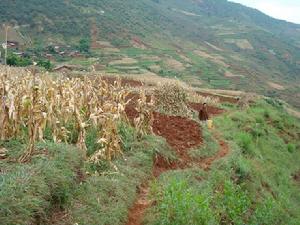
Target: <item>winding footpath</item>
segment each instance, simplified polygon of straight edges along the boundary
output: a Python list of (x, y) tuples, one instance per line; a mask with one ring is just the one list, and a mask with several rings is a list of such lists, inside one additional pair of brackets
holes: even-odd
[[(190, 163), (195, 162), (195, 160), (191, 159), (188, 155), (188, 150), (192, 147), (198, 147), (201, 145), (202, 141), (196, 145), (188, 146), (190, 145), (181, 145), (182, 147), (177, 149), (172, 146), (172, 142), (168, 141), (166, 136), (167, 141), (176, 152), (179, 158), (178, 162), (172, 163), (166, 162), (163, 158), (159, 156), (154, 160), (153, 175), (153, 179), (155, 179), (165, 172), (172, 170), (188, 168)], [(138, 192), (138, 196), (133, 206), (129, 212), (128, 221), (125, 225), (142, 225), (146, 210), (151, 207), (152, 202), (148, 199), (149, 193), (149, 183), (152, 181), (148, 181), (148, 182), (144, 184), (139, 188)], [(218, 141), (219, 145), (219, 150), (216, 155), (196, 161), (196, 162), (204, 171), (209, 171), (213, 163), (214, 162), (224, 157), (229, 154), (229, 147), (227, 143), (214, 131), (213, 132), (214, 138)], [(156, 134), (164, 137), (164, 133), (160, 133), (156, 130)], [(199, 134), (201, 134), (201, 131), (198, 125), (199, 130)], [(184, 140), (187, 142), (190, 140), (186, 139)]]

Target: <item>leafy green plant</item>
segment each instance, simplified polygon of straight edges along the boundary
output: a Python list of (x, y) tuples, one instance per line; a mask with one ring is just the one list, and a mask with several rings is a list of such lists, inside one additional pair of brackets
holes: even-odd
[(228, 180), (224, 182), (224, 185), (221, 190), (217, 195), (215, 201), (217, 205), (217, 209), (220, 213), (220, 219), (222, 224), (241, 224), (239, 225), (245, 224), (244, 217), (251, 205), (251, 202), (249, 197), (245, 191), (243, 191), (241, 187), (232, 183), (232, 182)]
[(287, 147), (288, 152), (293, 153), (296, 149), (296, 145), (291, 143), (289, 143), (288, 142)]
[(209, 206), (210, 202), (210, 198), (208, 196), (197, 193), (190, 189), (186, 182), (177, 180), (173, 180), (166, 188), (162, 193), (161, 200), (157, 203), (159, 204), (158, 209), (160, 214), (158, 220), (156, 224), (171, 225), (180, 225), (184, 224), (189, 225), (200, 225), (215, 224), (214, 217), (213, 213)]
[(245, 132), (242, 132), (238, 134), (236, 138), (237, 140), (238, 145), (241, 147), (243, 153), (252, 155), (254, 151), (254, 149), (252, 137), (251, 135)]

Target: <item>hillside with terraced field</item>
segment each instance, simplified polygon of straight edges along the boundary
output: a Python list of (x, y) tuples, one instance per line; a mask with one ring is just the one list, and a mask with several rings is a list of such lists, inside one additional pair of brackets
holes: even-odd
[[(195, 87), (220, 89), (253, 91), (271, 97), (280, 98), (299, 108), (300, 90), (300, 25), (274, 19), (254, 9), (224, 0), (203, 0), (199, 1), (191, 0), (186, 1), (174, 0), (113, 0), (89, 0), (85, 1), (75, 0), (30, 0), (26, 1), (18, 0), (2, 0), (0, 4), (0, 23), (10, 25), (9, 38), (22, 44), (22, 50), (26, 51), (33, 57), (40, 57), (51, 60), (54, 65), (68, 64), (80, 66), (81, 70), (98, 71), (114, 74), (134, 75), (146, 77), (159, 77), (176, 78), (186, 82)], [(81, 40), (86, 40), (91, 43), (89, 54), (81, 56), (75, 49), (83, 49), (78, 44)], [(2, 28), (0, 35), (0, 41), (4, 39)], [(55, 51), (52, 47), (59, 47)]]

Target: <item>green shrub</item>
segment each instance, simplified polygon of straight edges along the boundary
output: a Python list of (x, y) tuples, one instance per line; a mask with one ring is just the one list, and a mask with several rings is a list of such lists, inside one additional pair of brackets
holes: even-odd
[(251, 176), (251, 166), (249, 162), (245, 159), (241, 157), (236, 161), (235, 170), (235, 172), (238, 177), (239, 180), (237, 181), (241, 182), (245, 181), (245, 180), (250, 178)]
[(252, 137), (251, 135), (245, 132), (242, 132), (238, 134), (236, 138), (237, 139), (237, 143), (241, 148), (243, 153), (246, 154), (250, 154), (250, 155), (254, 153), (254, 149)]
[(125, 122), (121, 122), (118, 126), (118, 132), (121, 138), (122, 148), (125, 151), (130, 151), (134, 142), (135, 142), (136, 133), (133, 127), (132, 127), (126, 123)]
[(42, 225), (46, 221), (49, 213), (53, 208), (64, 208), (69, 205), (77, 179), (77, 173), (82, 165), (82, 156), (79, 150), (69, 145), (49, 143), (42, 143), (36, 145), (36, 154), (28, 164), (8, 163), (1, 164), (0, 185), (0, 218), (1, 224), (20, 225), (35, 224), (38, 220)]
[(1, 224), (17, 225), (22, 225), (31, 224), (34, 222), (34, 218), (45, 218), (46, 214), (45, 209), (49, 208), (49, 202), (46, 201), (51, 197), (49, 187), (41, 175), (39, 171), (36, 167), (28, 165), (20, 165), (22, 166), (17, 166), (11, 171), (0, 175), (0, 218)]
[(46, 69), (46, 70), (50, 70), (54, 67), (53, 66), (49, 60), (45, 60), (42, 59), (38, 60), (37, 65)]
[(280, 224), (277, 222), (279, 222), (281, 215), (278, 210), (277, 208), (278, 208), (276, 201), (273, 198), (269, 197), (262, 202), (257, 203), (254, 211), (250, 218), (249, 224), (253, 225), (260, 224), (264, 224), (268, 225), (275, 224)]
[(24, 67), (31, 65), (32, 65), (32, 60), (28, 57), (22, 57), (12, 54), (10, 54), (7, 58), (7, 64), (11, 66)]
[(288, 152), (293, 153), (296, 149), (296, 145), (291, 143), (289, 143), (288, 145), (287, 143), (287, 148)]

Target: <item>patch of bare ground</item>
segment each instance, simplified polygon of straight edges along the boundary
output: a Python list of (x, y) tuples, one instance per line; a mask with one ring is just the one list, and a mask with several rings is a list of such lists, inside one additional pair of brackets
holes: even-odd
[(169, 67), (177, 71), (181, 71), (185, 70), (185, 66), (180, 62), (174, 59), (168, 58), (170, 59), (166, 59), (165, 62), (165, 64)]
[[(154, 159), (154, 164), (152, 173), (154, 178), (159, 176), (167, 171), (181, 169), (189, 168), (191, 164), (195, 164), (206, 171), (208, 171), (213, 163), (214, 162), (226, 156), (229, 152), (229, 145), (214, 132), (215, 137), (219, 143), (220, 149), (216, 155), (211, 157), (197, 160), (191, 158), (188, 153), (189, 149), (200, 146), (203, 142), (201, 129), (197, 122), (183, 117), (165, 115), (155, 112), (153, 114), (154, 119), (153, 126), (153, 132), (157, 135), (165, 138), (167, 142), (175, 152), (179, 159), (176, 161), (168, 161), (158, 154)], [(143, 223), (143, 219), (145, 215), (145, 211), (154, 203), (150, 201), (148, 197), (149, 193), (149, 183), (144, 183), (138, 190), (138, 195), (136, 200), (129, 212), (127, 225), (140, 225)], [(131, 121), (139, 115), (134, 108), (134, 100), (126, 110), (126, 114)], [(217, 115), (223, 112), (223, 111), (214, 107), (208, 109), (212, 115)], [(191, 107), (197, 109), (201, 106), (200, 105), (191, 103)]]
[(135, 59), (128, 57), (126, 57), (119, 60), (116, 60), (109, 63), (109, 65), (125, 65), (136, 64), (138, 61)]
[(195, 50), (194, 53), (199, 56), (203, 58), (208, 59), (213, 62), (226, 68), (229, 68), (230, 66), (230, 65), (224, 62), (224, 58), (222, 56), (218, 55), (211, 55), (205, 52), (206, 51), (199, 50)]
[(227, 143), (219, 137), (217, 136), (214, 137), (218, 140), (218, 141), (220, 148), (220, 149), (216, 155), (208, 158), (203, 158), (205, 159), (200, 160), (199, 164), (201, 168), (207, 171), (208, 170), (209, 170), (213, 162), (225, 157), (229, 152), (229, 147)]
[(277, 83), (271, 82), (267, 82), (268, 85), (272, 88), (278, 90), (285, 90), (285, 87)]

